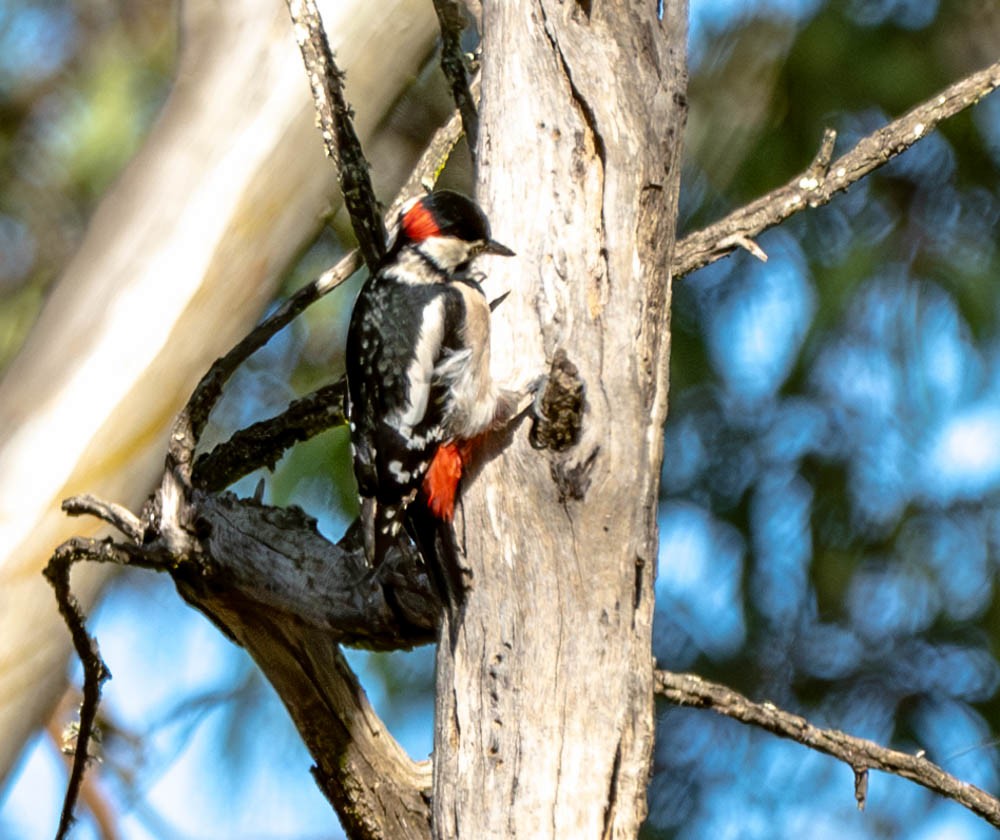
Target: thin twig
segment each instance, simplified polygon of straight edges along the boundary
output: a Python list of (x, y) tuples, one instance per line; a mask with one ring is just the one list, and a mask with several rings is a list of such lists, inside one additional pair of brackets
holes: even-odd
[(278, 416), (256, 423), (233, 434), (231, 438), (196, 461), (192, 478), (194, 486), (209, 492), (219, 492), (254, 470), (263, 467), (272, 468), (285, 450), (345, 421), (343, 410), (345, 383), (343, 378), (293, 402)]
[(62, 503), (62, 510), (71, 516), (92, 515), (110, 524), (137, 544), (141, 544), (143, 537), (143, 528), (140, 519), (126, 508), (118, 504), (106, 501), (89, 494), (83, 494), (65, 499)]
[[(387, 220), (395, 220), (402, 205), (406, 200), (422, 191), (426, 192), (433, 188), (463, 132), (462, 116), (456, 111), (443, 126), (432, 137), (406, 182), (400, 190), (395, 200), (387, 213)], [(481, 73), (477, 72), (473, 77), (469, 86), (474, 105), (478, 104), (481, 92)]]
[[(112, 840), (120, 836), (117, 817), (113, 805), (99, 782), (99, 778), (92, 773), (83, 777), (79, 798), (95, 823), (98, 837), (102, 840)], [(59, 711), (47, 722), (46, 729), (48, 735), (59, 751), (63, 752), (67, 771), (72, 771), (73, 757), (66, 754), (67, 732), (60, 729), (59, 720), (64, 714), (61, 701)], [(72, 702), (70, 695), (75, 699), (79, 699), (79, 694), (71, 690), (64, 699)]]
[(384, 254), (386, 246), (386, 232), (376, 195), (369, 174), (369, 165), (353, 126), (352, 111), (345, 100), (343, 88), (344, 74), (336, 65), (315, 0), (286, 0), (311, 87), (326, 152), (335, 164), (342, 193), (361, 252), (369, 269), (374, 271)]
[(834, 135), (827, 129), (817, 156), (807, 169), (782, 186), (745, 206), (706, 228), (686, 236), (677, 243), (672, 263), (673, 278), (677, 279), (729, 254), (745, 240), (751, 241), (761, 233), (808, 207), (817, 207), (829, 202), (833, 196), (889, 161), (928, 134), (943, 120), (961, 112), (1000, 86), (1000, 61), (953, 84), (934, 97), (915, 107), (904, 115), (859, 141), (850, 151), (831, 163)]
[(1000, 801), (979, 788), (959, 780), (925, 758), (923, 754), (912, 755), (883, 747), (871, 741), (849, 735), (836, 730), (820, 729), (799, 716), (780, 709), (769, 703), (756, 703), (728, 687), (707, 681), (695, 675), (655, 671), (655, 692), (677, 705), (711, 709), (720, 714), (765, 730), (841, 760), (855, 771), (855, 793), (859, 806), (863, 808), (867, 789), (867, 771), (871, 769), (893, 774), (913, 781), (936, 793), (954, 800), (1000, 829)]
[(60, 612), (71, 634), (74, 647), (83, 667), (84, 677), (83, 698), (80, 709), (79, 725), (71, 769), (55, 840), (66, 838), (75, 818), (73, 814), (79, 795), (89, 757), (89, 745), (94, 732), (95, 722), (102, 686), (111, 675), (100, 654), (96, 639), (87, 633), (85, 613), (70, 588), (70, 571), (73, 564), (84, 559), (125, 564), (131, 559), (129, 551), (109, 540), (74, 538), (64, 543), (56, 549), (43, 573), (54, 590)]
[(721, 239), (717, 244), (719, 249), (727, 249), (731, 247), (741, 247), (753, 256), (762, 262), (768, 262), (768, 256), (758, 244), (741, 233), (735, 233)]
[(450, 85), (452, 94), (461, 117), (473, 165), (476, 163), (476, 147), (478, 135), (478, 116), (475, 98), (470, 89), (465, 55), (461, 47), (461, 36), (466, 27), (466, 16), (463, 4), (460, 0), (434, 0), (434, 6), (438, 18), (442, 39), (441, 68)]

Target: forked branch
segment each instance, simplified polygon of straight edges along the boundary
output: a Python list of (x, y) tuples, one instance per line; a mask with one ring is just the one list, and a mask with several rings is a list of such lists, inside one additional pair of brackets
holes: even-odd
[(67, 787), (55, 840), (66, 838), (74, 821), (73, 812), (90, 758), (89, 746), (94, 734), (96, 716), (103, 684), (111, 675), (101, 656), (96, 639), (89, 634), (86, 628), (86, 615), (70, 588), (70, 572), (73, 565), (82, 560), (124, 564), (129, 562), (128, 550), (108, 540), (102, 541), (90, 539), (76, 538), (63, 544), (52, 556), (44, 571), (44, 575), (54, 590), (59, 610), (71, 634), (73, 645), (83, 667), (84, 686), (75, 746)]

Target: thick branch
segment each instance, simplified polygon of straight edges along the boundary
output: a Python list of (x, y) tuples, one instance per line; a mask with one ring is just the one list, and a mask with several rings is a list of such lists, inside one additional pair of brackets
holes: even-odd
[(912, 755), (883, 747), (871, 741), (851, 736), (836, 730), (819, 729), (800, 716), (779, 709), (770, 703), (756, 703), (728, 687), (704, 680), (694, 675), (657, 671), (655, 675), (655, 692), (677, 705), (710, 709), (744, 723), (760, 727), (778, 736), (787, 738), (843, 761), (854, 770), (856, 778), (856, 794), (860, 809), (864, 806), (866, 771), (872, 769), (894, 774), (915, 782), (936, 793), (954, 800), (995, 826), (1000, 828), (1000, 801), (975, 786), (958, 780), (920, 754)]
[[(430, 785), (430, 765), (415, 763), (408, 757), (377, 716), (340, 651), (339, 643), (391, 649), (406, 648), (432, 641), (439, 609), (415, 554), (401, 557), (377, 579), (366, 565), (359, 535), (350, 532), (336, 547), (316, 532), (315, 522), (296, 509), (275, 509), (225, 494), (218, 497), (195, 493), (193, 498), (205, 536), (205, 558), (198, 564), (184, 564), (175, 570), (174, 579), (182, 596), (249, 652), (282, 699), (317, 765), (313, 773), (352, 838), (424, 840), (430, 836), (430, 813), (426, 798)], [(393, 587), (393, 609), (386, 602), (385, 589)]]
[[(192, 499), (199, 515), (198, 528), (203, 534), (198, 562), (178, 565), (172, 572), (183, 598), (213, 619), (231, 638), (251, 637), (258, 622), (265, 618), (277, 626), (307, 628), (321, 634), (331, 642), (378, 649), (408, 648), (432, 641), (439, 608), (415, 553), (398, 556), (377, 578), (366, 564), (359, 536), (352, 530), (335, 546), (318, 533), (315, 520), (296, 508), (276, 508), (225, 493), (216, 496), (195, 491)], [(382, 584), (392, 585), (394, 597), (405, 609), (405, 624), (386, 602)]]
[(831, 163), (832, 143), (828, 132), (816, 158), (808, 168), (784, 185), (734, 212), (703, 230), (688, 235), (677, 243), (672, 263), (673, 277), (679, 278), (733, 252), (743, 241), (750, 240), (807, 207), (817, 207), (829, 202), (833, 196), (886, 163), (932, 131), (941, 121), (963, 111), (1000, 86), (1000, 61), (953, 84), (937, 95), (912, 109), (901, 117), (859, 141), (850, 151)]
[[(76, 515), (88, 513), (136, 532), (136, 545), (77, 539), (62, 545), (46, 569), (84, 667), (85, 683), (80, 728), (63, 820), (67, 830), (85, 769), (101, 685), (108, 675), (69, 586), (69, 567), (80, 559), (113, 562), (170, 572), (181, 596), (213, 621), (225, 635), (245, 647), (282, 698), (316, 762), (316, 778), (354, 838), (428, 838), (430, 815), (426, 797), (430, 784), (430, 768), (410, 760), (375, 714), (340, 652), (339, 643), (386, 649), (408, 648), (432, 641), (440, 610), (415, 551), (389, 557), (377, 578), (366, 565), (360, 537), (354, 528), (335, 546), (318, 534), (315, 521), (296, 508), (278, 509), (225, 494), (217, 496), (192, 490), (186, 498), (161, 492), (154, 508), (161, 521), (181, 522), (189, 527), (177, 540), (142, 539), (163, 529), (161, 524), (135, 531), (135, 518), (115, 505), (84, 496), (68, 500), (65, 507)], [(181, 504), (192, 513), (188, 517), (168, 507)], [(385, 590), (392, 589), (392, 607), (386, 600)]]

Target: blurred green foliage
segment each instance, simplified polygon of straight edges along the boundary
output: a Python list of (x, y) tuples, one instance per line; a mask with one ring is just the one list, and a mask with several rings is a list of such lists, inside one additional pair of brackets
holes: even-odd
[(168, 94), (176, 46), (176, 10), (172, 4), (142, 0), (80, 0), (71, 3), (48, 0), (18, 0), (0, 5), (0, 306), (0, 373), (16, 352), (37, 315), (47, 288), (57, 277), (78, 244), (98, 200), (129, 159)]

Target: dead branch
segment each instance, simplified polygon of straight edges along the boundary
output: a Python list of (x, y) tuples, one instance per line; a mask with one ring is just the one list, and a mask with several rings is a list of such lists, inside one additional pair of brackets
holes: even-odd
[(137, 543), (142, 541), (143, 529), (140, 519), (123, 506), (102, 500), (89, 494), (83, 494), (63, 501), (62, 508), (69, 516), (78, 516), (89, 515), (94, 516), (110, 524), (130, 539)]
[(778, 708), (770, 703), (756, 703), (728, 687), (707, 681), (695, 675), (656, 671), (655, 676), (655, 691), (666, 699), (678, 705), (705, 708), (747, 724), (756, 726), (838, 759), (850, 766), (855, 774), (855, 794), (860, 810), (864, 807), (867, 788), (867, 771), (871, 769), (893, 774), (910, 780), (938, 794), (954, 800), (994, 826), (1000, 828), (1000, 801), (975, 786), (957, 779), (926, 758), (922, 752), (912, 755), (883, 747), (873, 742), (834, 730), (817, 728), (802, 717)]
[(804, 209), (825, 205), (835, 195), (889, 161), (928, 134), (942, 121), (963, 111), (1000, 86), (1000, 61), (957, 82), (887, 125), (862, 139), (849, 151), (831, 163), (835, 134), (828, 128), (817, 156), (807, 169), (782, 186), (735, 211), (719, 221), (678, 241), (672, 261), (673, 278), (680, 278), (731, 253), (763, 232)]
[(234, 433), (231, 438), (208, 453), (201, 455), (194, 464), (192, 482), (195, 487), (210, 492), (219, 492), (249, 473), (261, 467), (272, 469), (285, 451), (295, 444), (306, 441), (320, 433), (345, 422), (343, 407), (346, 380), (341, 379), (293, 402), (282, 414), (253, 424)]
[[(318, 534), (314, 521), (296, 508), (277, 509), (227, 494), (212, 495), (193, 490), (185, 496), (160, 492), (154, 504), (147, 505), (147, 524), (134, 543), (73, 539), (56, 550), (46, 571), (84, 667), (85, 680), (73, 769), (64, 803), (61, 838), (69, 828), (85, 770), (103, 681), (110, 676), (69, 587), (69, 566), (81, 560), (118, 563), (169, 572), (184, 600), (208, 616), (225, 635), (246, 648), (282, 697), (317, 764), (316, 777), (346, 826), (367, 825), (353, 837), (379, 837), (372, 826), (410, 826), (390, 836), (427, 838), (430, 820), (424, 793), (430, 786), (429, 770), (411, 761), (378, 719), (338, 649), (341, 643), (380, 649), (408, 648), (433, 641), (439, 607), (415, 552), (397, 555), (377, 578), (367, 566), (356, 528), (335, 546)], [(113, 505), (83, 497), (67, 501), (66, 508), (77, 514), (90, 513), (108, 522), (132, 521)], [(183, 524), (183, 533), (152, 538), (166, 521)]]
[[(433, 641), (438, 607), (416, 552), (402, 553), (377, 577), (366, 563), (356, 526), (334, 545), (317, 532), (315, 520), (296, 507), (277, 508), (227, 493), (216, 495), (194, 491), (193, 498), (199, 517), (198, 561), (183, 563), (171, 571), (179, 590), (188, 602), (211, 617), (231, 638), (248, 634), (257, 618), (266, 617), (277, 624), (286, 623), (323, 634), (331, 642), (372, 649), (405, 649)], [(383, 587), (390, 588), (404, 610), (402, 617), (387, 604)]]
[(76, 538), (65, 543), (55, 552), (44, 570), (44, 574), (54, 591), (59, 609), (70, 632), (74, 646), (84, 671), (83, 701), (81, 705), (75, 749), (64, 801), (57, 830), (56, 840), (66, 837), (75, 819), (73, 814), (90, 757), (89, 747), (93, 736), (96, 716), (103, 684), (111, 675), (100, 654), (97, 642), (86, 630), (86, 618), (80, 605), (70, 588), (70, 571), (73, 564), (82, 560), (128, 564), (129, 552), (110, 541)]
[(353, 126), (352, 112), (344, 97), (343, 84), (344, 74), (336, 65), (315, 0), (286, 0), (311, 87), (325, 148), (337, 170), (340, 187), (362, 255), (369, 269), (374, 271), (386, 250), (386, 232), (376, 195), (369, 176), (369, 165)]
[(461, 37), (466, 25), (466, 14), (463, 4), (457, 0), (433, 0), (440, 27), (442, 38), (442, 48), (441, 63), (442, 70), (450, 85), (452, 94), (461, 117), (469, 151), (475, 166), (478, 132), (478, 117), (476, 101), (469, 84), (466, 58), (461, 47)]

